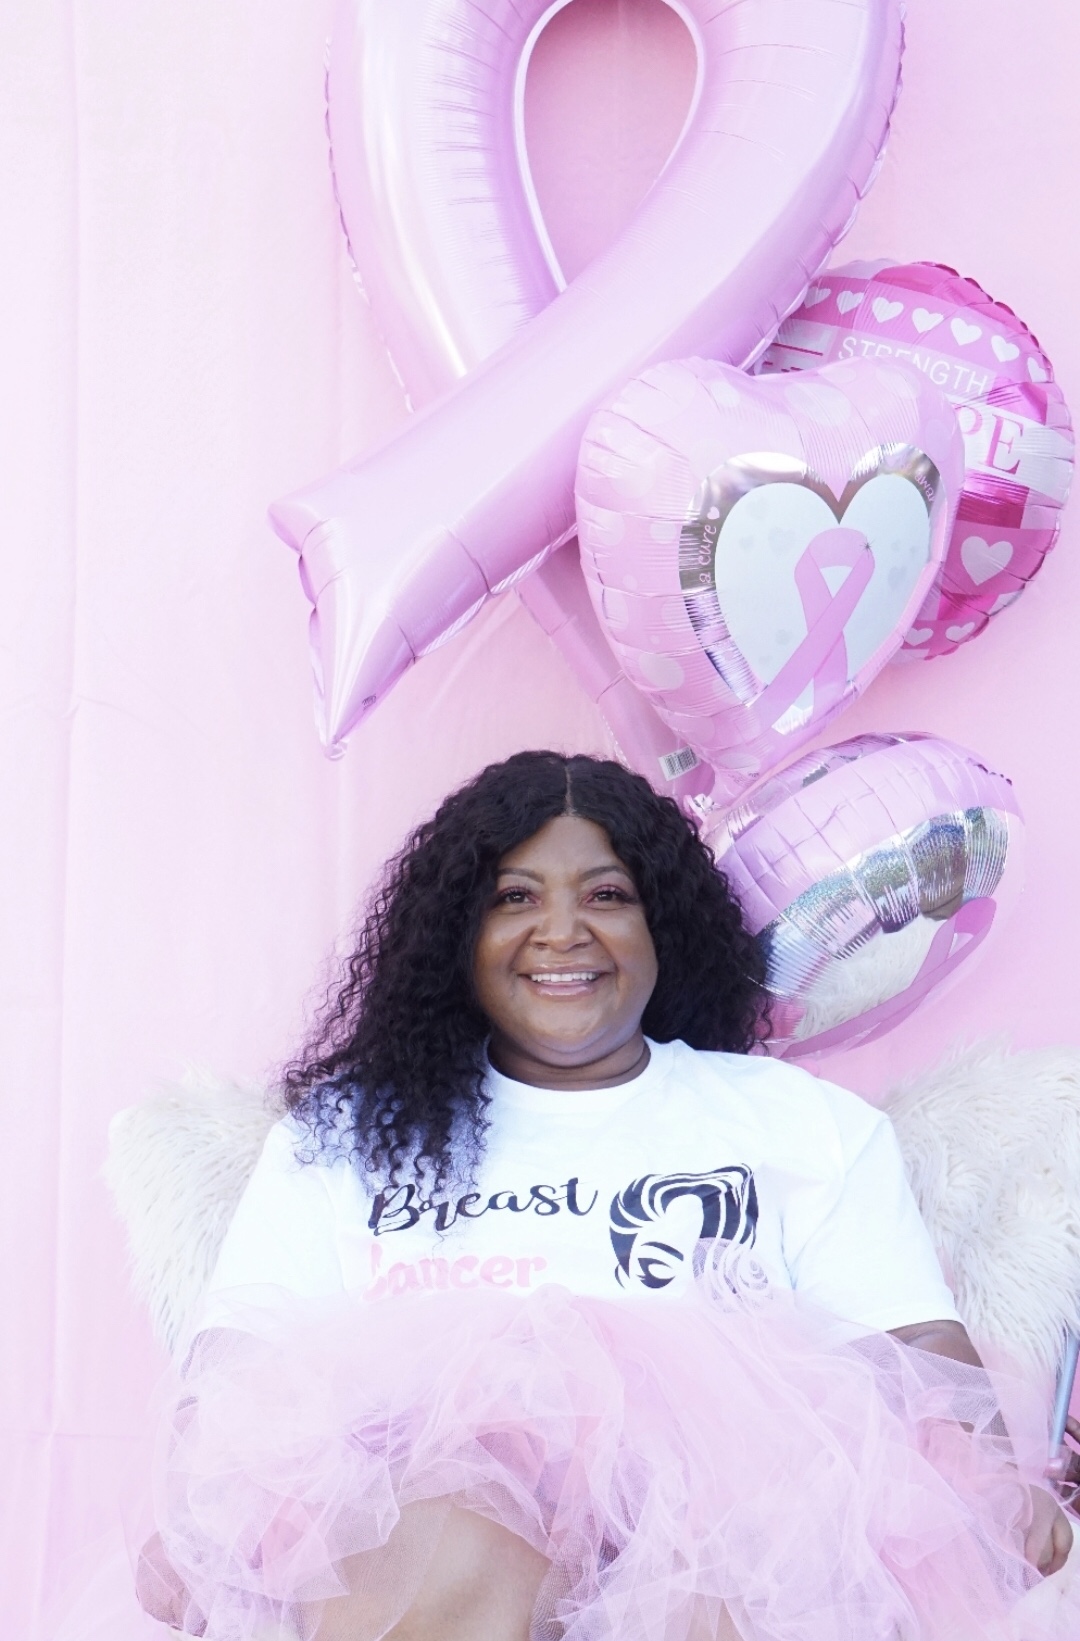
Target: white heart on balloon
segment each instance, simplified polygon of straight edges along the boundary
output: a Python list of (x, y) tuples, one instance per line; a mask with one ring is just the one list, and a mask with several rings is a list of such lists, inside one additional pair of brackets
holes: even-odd
[(859, 306), (863, 298), (861, 292), (846, 290), (840, 292), (837, 297), (837, 307), (842, 314), (846, 313)]
[(920, 334), (924, 334), (941, 323), (944, 317), (942, 313), (932, 312), (920, 306), (913, 311), (912, 320), (916, 329)]
[(1001, 540), (991, 543), (979, 535), (966, 537), (961, 545), (960, 554), (964, 568), (974, 584), (981, 586), (1008, 567), (1013, 557), (1013, 544), (1006, 540)]
[(996, 334), (991, 337), (991, 347), (998, 360), (1002, 362), (1008, 362), (1018, 358), (1020, 349), (1017, 345)]
[[(711, 589), (692, 588), (686, 601), (693, 626), (704, 633), (703, 622), (722, 621), (729, 637), (723, 643), (704, 646), (721, 676), (735, 676), (734, 651), (752, 669), (760, 689), (773, 684), (807, 638), (812, 619), (803, 587), (806, 561), (842, 531), (856, 538), (870, 559), (866, 584), (843, 626), (844, 684), (850, 683), (881, 649), (883, 637), (896, 627), (926, 568), (930, 547), (930, 520), (923, 492), (907, 473), (887, 470), (881, 451), (868, 451), (855, 468), (862, 476), (851, 481), (840, 498), (795, 462), (777, 483), (777, 460), (759, 469), (751, 456), (736, 458), (709, 478), (695, 510), (709, 536), (717, 520)], [(837, 598), (853, 568), (825, 563), (817, 572), (832, 598)], [(684, 531), (683, 559), (697, 559), (686, 538), (695, 535), (691, 524)], [(795, 695), (801, 696), (816, 670), (811, 668)], [(818, 614), (824, 602), (820, 585), (817, 590)], [(911, 452), (913, 466), (922, 454)]]
[(898, 301), (893, 301), (882, 296), (874, 299), (871, 306), (873, 315), (878, 322), (884, 324), (898, 317), (904, 310), (903, 304)]
[(978, 340), (983, 334), (981, 327), (966, 321), (959, 317), (955, 317), (950, 324), (950, 329), (955, 340), (961, 346), (966, 346)]

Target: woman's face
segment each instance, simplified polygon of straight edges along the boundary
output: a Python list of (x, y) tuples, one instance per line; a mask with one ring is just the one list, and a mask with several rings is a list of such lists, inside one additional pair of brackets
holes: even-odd
[(474, 986), (479, 1003), (491, 1025), (491, 1058), (506, 1074), (538, 1086), (597, 1086), (621, 1080), (638, 1069), (644, 1050), (640, 1021), (658, 977), (655, 950), (633, 879), (615, 854), (603, 828), (577, 816), (559, 816), (501, 859), (494, 895), (481, 924), (474, 960)]

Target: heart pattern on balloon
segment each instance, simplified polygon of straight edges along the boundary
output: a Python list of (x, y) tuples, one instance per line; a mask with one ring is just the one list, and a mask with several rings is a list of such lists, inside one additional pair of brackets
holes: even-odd
[(913, 323), (917, 332), (922, 335), (935, 328), (942, 322), (944, 315), (939, 312), (931, 312), (924, 307), (920, 306), (914, 309), (912, 316)]
[(862, 691), (898, 648), (940, 565), (962, 472), (962, 439), (946, 398), (919, 372), (860, 360), (790, 377), (747, 377), (729, 367), (696, 360), (659, 366), (637, 379), (592, 418), (583, 445), (576, 490), (582, 563), (598, 615), (628, 677), (651, 698), (658, 711), (717, 772), (716, 795), (733, 797), (812, 736)]
[(961, 561), (974, 586), (979, 587), (1006, 570), (1011, 562), (1014, 554), (1014, 544), (1008, 540), (989, 542), (982, 536), (972, 535), (964, 538), (960, 548)]

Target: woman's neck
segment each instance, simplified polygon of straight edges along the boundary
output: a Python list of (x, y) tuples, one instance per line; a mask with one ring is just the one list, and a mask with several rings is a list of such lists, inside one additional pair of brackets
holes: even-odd
[(639, 1028), (627, 1042), (592, 1059), (571, 1062), (536, 1052), (502, 1037), (493, 1035), (488, 1047), (489, 1060), (494, 1068), (510, 1079), (531, 1086), (554, 1090), (594, 1090), (617, 1086), (632, 1081), (644, 1071), (649, 1062), (650, 1048)]

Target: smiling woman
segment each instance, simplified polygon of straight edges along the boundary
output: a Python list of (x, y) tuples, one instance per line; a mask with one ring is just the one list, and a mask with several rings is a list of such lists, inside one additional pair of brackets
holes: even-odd
[[(701, 1049), (748, 1052), (760, 1038), (764, 1000), (762, 958), (711, 855), (671, 800), (658, 797), (642, 778), (603, 760), (527, 751), (489, 768), (443, 803), (390, 864), (338, 989), (311, 1044), (285, 1076), (289, 1107), (320, 1141), (343, 1143), (342, 1118), (359, 1165), (376, 1175), (430, 1164), (439, 1183), (475, 1164), (487, 1109), (485, 1044), (491, 1039), (493, 1064), (526, 1082), (568, 1078), (568, 1086), (592, 1087), (621, 1080), (644, 1055), (644, 1035)], [(563, 991), (587, 958), (587, 977)]]
[(615, 854), (605, 831), (594, 822), (569, 812), (551, 820), (534, 836), (504, 855), (498, 869), (496, 892), (482, 922), (474, 956), (474, 981), (478, 1003), (490, 1024), (489, 1058), (494, 1066), (523, 1082), (543, 1081), (554, 1087), (609, 1086), (631, 1080), (649, 1058), (640, 1022), (656, 985), (658, 970), (654, 945), (632, 875)]
[(927, 1641), (991, 1635), (1038, 1574), (1061, 1566), (1071, 1537), (1064, 1517), (1011, 1450), (992, 1387), (962, 1328), (906, 1182), (889, 1122), (847, 1092), (756, 1053), (763, 1001), (759, 960), (722, 875), (675, 805), (615, 764), (542, 752), (492, 766), (444, 803), (392, 864), (314, 1042), (287, 1074), (291, 1115), (273, 1130), (223, 1246), (165, 1433), (160, 1530), (141, 1556), (139, 1595), (154, 1616), (209, 1638), (428, 1641), (783, 1641), (916, 1633)]

